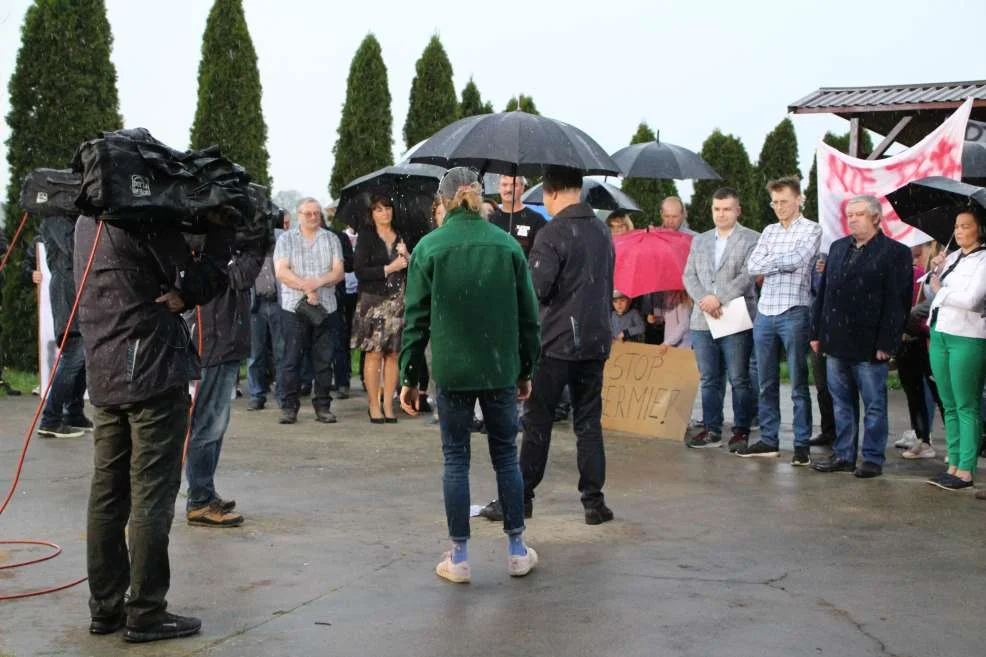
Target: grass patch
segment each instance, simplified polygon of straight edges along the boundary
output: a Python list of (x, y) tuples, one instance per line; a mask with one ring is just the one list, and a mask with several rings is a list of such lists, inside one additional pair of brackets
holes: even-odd
[[(39, 386), (39, 378), (37, 373), (9, 369), (4, 371), (4, 380), (14, 389), (19, 391), (24, 395), (29, 395), (34, 387)], [(6, 392), (0, 391), (0, 396), (6, 396)], [(0, 657), (6, 657), (1, 652)]]

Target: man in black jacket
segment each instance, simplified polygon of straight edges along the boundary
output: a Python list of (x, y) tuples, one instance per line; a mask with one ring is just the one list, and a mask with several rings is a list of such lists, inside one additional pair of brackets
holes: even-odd
[(199, 354), (202, 366), (201, 379), (197, 388), (186, 462), (187, 491), (186, 516), (188, 524), (209, 527), (228, 527), (242, 525), (243, 515), (234, 512), (235, 500), (226, 500), (217, 494), (214, 482), (225, 432), (229, 424), (231, 404), (241, 361), (250, 355), (251, 340), (250, 325), (250, 292), (263, 263), (263, 247), (259, 244), (255, 247), (235, 249), (227, 255), (229, 284), (225, 292), (195, 310), (193, 319), (196, 337), (201, 334), (201, 350)]
[(86, 285), (81, 282), (97, 235), (98, 221), (83, 215), (76, 223), (74, 261), (75, 282), (82, 290), (78, 319), (84, 343), (88, 388), (94, 411), (94, 467), (87, 518), (87, 557), (91, 618), (90, 633), (109, 634), (126, 624), (125, 640), (139, 642), (191, 635), (201, 628), (200, 620), (168, 613), (165, 599), (170, 583), (168, 541), (181, 475), (181, 453), (189, 416), (188, 380), (198, 378), (199, 362), (180, 311), (208, 302), (228, 287), (224, 256), (230, 249), (216, 233), (208, 235), (204, 254), (196, 260), (178, 230), (104, 223)]
[(591, 207), (581, 201), (582, 173), (577, 170), (561, 167), (546, 167), (543, 181), (545, 206), (554, 219), (539, 231), (529, 257), (532, 280), (540, 305), (542, 351), (534, 377), (532, 394), (525, 408), (520, 465), (525, 487), (525, 516), (532, 516), (534, 492), (544, 475), (551, 438), (554, 410), (565, 386), (571, 386), (574, 431), (577, 439), (577, 459), (580, 476), (578, 484), (587, 524), (598, 524), (613, 519), (613, 512), (604, 504), (605, 458), (601, 422), (603, 369), (611, 348), (610, 316), (615, 254), (609, 230), (595, 215)]
[[(69, 326), (68, 321), (75, 298), (76, 288), (73, 273), (75, 219), (65, 216), (47, 216), (42, 219), (38, 239), (44, 244), (46, 260), (51, 277), (49, 284), (49, 295), (56, 342), (60, 346), (64, 333), (69, 331), (62, 354), (40, 421), (38, 434), (45, 437), (77, 437), (93, 427), (91, 421), (84, 416), (85, 366), (82, 339), (77, 323)], [(32, 278), (36, 267), (35, 245), (28, 252), (25, 262), (33, 261)]]
[[(888, 363), (899, 344), (910, 308), (913, 280), (911, 252), (907, 247), (885, 236), (880, 229), (882, 214), (879, 200), (871, 196), (858, 196), (849, 202), (845, 209), (850, 235), (832, 243), (811, 313), (811, 349), (827, 356), (828, 385), (833, 398), (836, 435), (831, 460), (812, 465), (819, 472), (853, 471), (856, 477), (869, 478), (881, 475), (888, 432), (887, 387)], [(862, 396), (864, 408), (863, 464), (856, 469), (859, 417), (858, 396)]]

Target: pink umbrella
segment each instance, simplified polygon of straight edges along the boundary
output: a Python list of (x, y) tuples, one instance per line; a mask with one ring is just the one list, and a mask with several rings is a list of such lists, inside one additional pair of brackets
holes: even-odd
[(682, 277), (690, 248), (692, 236), (686, 233), (658, 228), (648, 228), (644, 230), (636, 230), (614, 238), (616, 257), (614, 279), (615, 288), (631, 298), (650, 293), (684, 289)]

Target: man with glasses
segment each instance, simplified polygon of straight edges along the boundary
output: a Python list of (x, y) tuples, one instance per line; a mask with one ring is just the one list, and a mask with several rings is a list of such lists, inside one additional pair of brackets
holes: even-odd
[(316, 199), (308, 197), (301, 200), (297, 206), (298, 225), (284, 232), (278, 239), (274, 253), (275, 274), (281, 286), (282, 328), (285, 343), (282, 376), (284, 388), (279, 424), (295, 424), (299, 408), (299, 377), (303, 352), (310, 347), (316, 382), (312, 398), (317, 422), (336, 423), (336, 417), (330, 410), (331, 403), (332, 361), (337, 332), (340, 328), (340, 318), (334, 286), (345, 278), (342, 248), (338, 238), (323, 227), (321, 206)]
[(807, 361), (809, 330), (810, 282), (821, 239), (821, 226), (801, 216), (802, 197), (799, 177), (791, 176), (770, 181), (767, 186), (778, 223), (766, 227), (749, 258), (748, 267), (750, 275), (765, 277), (754, 326), (754, 343), (758, 366), (760, 441), (736, 453), (742, 457), (778, 457), (780, 415), (779, 398), (779, 354), (782, 346), (787, 356), (794, 409), (794, 454), (791, 465), (810, 466), (811, 404), (807, 381)]

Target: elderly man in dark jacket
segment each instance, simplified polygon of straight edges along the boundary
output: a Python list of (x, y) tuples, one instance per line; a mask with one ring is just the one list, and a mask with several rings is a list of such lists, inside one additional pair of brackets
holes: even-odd
[[(532, 392), (523, 416), (523, 438), (520, 463), (525, 489), (525, 516), (532, 517), (534, 490), (544, 476), (551, 438), (554, 410), (566, 385), (571, 389), (580, 491), (587, 524), (598, 524), (613, 519), (612, 511), (604, 504), (605, 458), (601, 422), (603, 369), (612, 345), (610, 317), (615, 255), (611, 237), (606, 225), (597, 218), (589, 205), (581, 202), (582, 175), (579, 171), (562, 167), (546, 167), (543, 183), (545, 206), (555, 219), (537, 233), (529, 258), (532, 280), (540, 305), (542, 352), (534, 377)], [(499, 503), (494, 500), (487, 509), (486, 517), (496, 517)]]
[[(84, 343), (88, 388), (94, 411), (94, 470), (88, 507), (87, 556), (91, 618), (90, 633), (109, 634), (126, 624), (125, 640), (139, 642), (186, 636), (200, 630), (200, 620), (168, 613), (165, 599), (170, 583), (168, 541), (181, 475), (181, 453), (189, 416), (188, 381), (198, 377), (199, 362), (180, 311), (206, 303), (224, 291), (229, 283), (225, 269), (229, 243), (218, 233), (208, 235), (204, 254), (196, 259), (177, 230), (104, 223), (100, 233), (95, 218), (79, 217), (75, 232), (75, 283), (82, 289), (78, 320)], [(96, 248), (86, 284), (81, 283), (92, 249)]]
[[(831, 460), (814, 464), (814, 469), (821, 472), (853, 471), (856, 477), (869, 478), (881, 475), (888, 432), (887, 389), (888, 362), (899, 344), (909, 310), (913, 290), (912, 257), (907, 247), (885, 236), (880, 229), (882, 214), (879, 200), (871, 196), (861, 196), (850, 200), (845, 209), (850, 235), (832, 243), (812, 309), (811, 350), (826, 354), (828, 383), (834, 404), (836, 436)], [(862, 396), (864, 409), (863, 464), (856, 469), (859, 415), (857, 396)]]
[(199, 355), (203, 369), (197, 390), (186, 462), (187, 489), (186, 518), (190, 525), (213, 527), (237, 526), (243, 522), (243, 515), (234, 512), (235, 501), (222, 499), (216, 492), (214, 478), (230, 416), (230, 408), (241, 361), (249, 357), (251, 344), (250, 321), (251, 289), (263, 264), (263, 247), (259, 245), (254, 249), (237, 249), (227, 255), (229, 284), (225, 292), (195, 310), (193, 317), (196, 338), (201, 335)]

